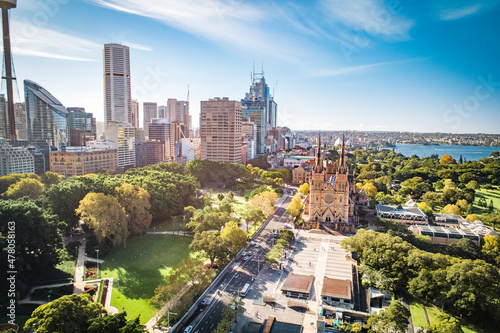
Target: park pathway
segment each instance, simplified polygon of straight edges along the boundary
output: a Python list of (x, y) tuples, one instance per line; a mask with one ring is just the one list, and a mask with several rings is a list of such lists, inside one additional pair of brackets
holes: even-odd
[(78, 248), (78, 253), (76, 266), (75, 270), (74, 289), (74, 294), (78, 295), (83, 293), (86, 282), (84, 281), (84, 277), (85, 257), (86, 241), (87, 243), (86, 238), (84, 238), (80, 241), (80, 245)]

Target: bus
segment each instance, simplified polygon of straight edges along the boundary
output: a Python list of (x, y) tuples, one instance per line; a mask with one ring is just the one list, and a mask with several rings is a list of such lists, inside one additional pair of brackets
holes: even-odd
[(246, 283), (242, 289), (241, 288), (240, 295), (241, 297), (245, 297), (247, 294), (249, 290), (250, 286), (250, 285), (248, 282), (247, 285)]

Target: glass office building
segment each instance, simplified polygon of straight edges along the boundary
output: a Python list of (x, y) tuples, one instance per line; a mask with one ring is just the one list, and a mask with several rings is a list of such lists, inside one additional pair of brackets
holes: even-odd
[(59, 149), (69, 145), (68, 111), (62, 104), (62, 103), (42, 87), (33, 81), (25, 80), (24, 82), (28, 140), (30, 144), (38, 148), (45, 149), (54, 148)]

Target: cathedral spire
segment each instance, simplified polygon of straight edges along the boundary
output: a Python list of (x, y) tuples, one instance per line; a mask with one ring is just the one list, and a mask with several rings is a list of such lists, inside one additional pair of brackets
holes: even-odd
[(321, 156), (321, 134), (319, 134), (318, 143), (317, 153), (315, 167), (315, 172), (322, 172), (323, 170), (323, 162)]
[(342, 173), (347, 173), (347, 168), (345, 158), (345, 134), (343, 134), (342, 140), (341, 155), (339, 161), (339, 171)]

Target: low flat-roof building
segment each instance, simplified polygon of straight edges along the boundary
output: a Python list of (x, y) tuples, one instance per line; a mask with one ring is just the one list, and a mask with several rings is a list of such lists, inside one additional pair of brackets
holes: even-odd
[(428, 218), (426, 214), (417, 206), (408, 206), (404, 207), (400, 205), (397, 206), (393, 205), (386, 205), (378, 204), (376, 206), (377, 216), (385, 219), (394, 220), (406, 225), (428, 225)]
[(291, 273), (288, 277), (281, 289), (282, 293), (290, 297), (309, 298), (310, 292), (313, 285), (314, 275), (302, 275)]
[(471, 229), (463, 228), (444, 227), (438, 226), (430, 226), (414, 225), (409, 228), (409, 230), (416, 234), (420, 234), (422, 235), (429, 236), (434, 244), (438, 244), (445, 245), (454, 244), (464, 238), (468, 238), (472, 240), (478, 246), (480, 246), (481, 236), (477, 233)]
[(434, 223), (438, 226), (459, 228), (461, 223), (466, 222), (467, 222), (462, 216), (450, 214), (437, 213), (433, 215), (435, 219)]
[(351, 309), (354, 307), (352, 303), (352, 285), (350, 280), (343, 280), (339, 279), (329, 278), (325, 276), (323, 282), (323, 286), (322, 290), (321, 295), (322, 300), (327, 304), (334, 306), (347, 308)]

